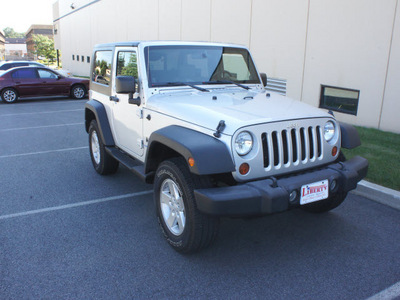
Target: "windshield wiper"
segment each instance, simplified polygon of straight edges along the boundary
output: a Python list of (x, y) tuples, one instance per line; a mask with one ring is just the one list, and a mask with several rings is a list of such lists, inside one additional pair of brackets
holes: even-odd
[(203, 84), (233, 84), (242, 88), (248, 90), (251, 88), (245, 85), (240, 84), (233, 81), (227, 80), (214, 80), (216, 81), (211, 81), (203, 82)]
[(166, 86), (188, 86), (192, 88), (196, 89), (203, 92), (210, 92), (210, 91), (204, 88), (198, 87), (198, 86), (187, 83), (181, 82), (168, 82), (167, 81)]

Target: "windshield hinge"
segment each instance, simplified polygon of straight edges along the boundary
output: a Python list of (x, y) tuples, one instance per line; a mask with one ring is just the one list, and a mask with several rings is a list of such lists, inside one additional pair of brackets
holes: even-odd
[(224, 120), (221, 120), (218, 125), (216, 129), (216, 132), (214, 134), (215, 137), (219, 138), (221, 137), (221, 133), (224, 131), (225, 127), (226, 127), (225, 122)]

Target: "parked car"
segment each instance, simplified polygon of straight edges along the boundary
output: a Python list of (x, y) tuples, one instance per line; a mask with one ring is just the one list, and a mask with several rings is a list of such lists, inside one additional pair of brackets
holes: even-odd
[(0, 74), (4, 71), (8, 70), (15, 67), (30, 66), (34, 66), (39, 67), (48, 68), (52, 69), (56, 71), (60, 74), (66, 77), (72, 77), (72, 73), (68, 70), (62, 69), (55, 69), (46, 66), (40, 63), (33, 61), (3, 61), (5, 62), (0, 62)]
[(85, 97), (89, 88), (89, 81), (85, 79), (66, 77), (59, 74), (54, 71), (44, 67), (16, 67), (9, 70), (0, 75), (0, 96), (4, 103), (13, 103), (17, 101), (19, 97), (52, 96), (59, 95), (66, 96), (70, 96), (76, 99), (81, 99)]

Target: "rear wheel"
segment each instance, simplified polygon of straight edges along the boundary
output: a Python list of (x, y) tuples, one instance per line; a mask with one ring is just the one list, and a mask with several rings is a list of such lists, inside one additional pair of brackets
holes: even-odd
[(207, 177), (202, 177), (191, 174), (185, 161), (179, 157), (162, 162), (157, 171), (154, 184), (154, 194), (159, 225), (164, 235), (168, 242), (176, 251), (184, 253), (189, 253), (198, 251), (210, 245), (217, 235), (219, 224), (219, 219), (214, 217), (203, 214), (197, 209), (193, 190), (197, 188), (210, 186), (210, 182)]
[(3, 101), (3, 102), (8, 103), (15, 103), (18, 99), (18, 95), (15, 89), (11, 88), (5, 88), (1, 93), (1, 97)]
[(347, 193), (339, 193), (325, 200), (320, 201), (301, 206), (302, 209), (309, 212), (316, 213), (321, 213), (329, 211), (339, 206), (345, 199), (347, 195)]
[(84, 86), (82, 85), (76, 85), (71, 88), (71, 97), (73, 97), (75, 99), (82, 99), (84, 98), (86, 94), (86, 90)]
[(99, 134), (98, 126), (96, 120), (92, 120), (89, 129), (89, 142), (90, 154), (93, 166), (95, 168), (96, 172), (102, 175), (111, 174), (115, 173), (118, 169), (119, 165), (118, 161), (106, 152), (105, 147)]

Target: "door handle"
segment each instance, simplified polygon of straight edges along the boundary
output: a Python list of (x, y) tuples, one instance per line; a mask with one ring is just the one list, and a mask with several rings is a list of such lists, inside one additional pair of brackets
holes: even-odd
[(109, 100), (110, 98), (110, 101), (119, 102), (119, 98), (115, 96), (110, 96)]

